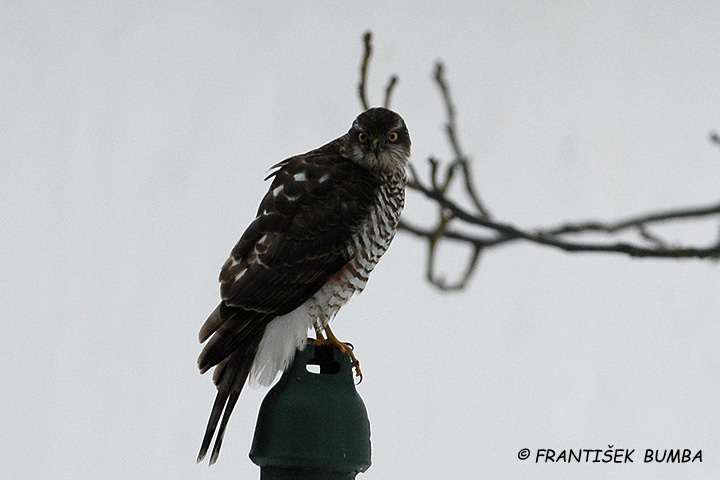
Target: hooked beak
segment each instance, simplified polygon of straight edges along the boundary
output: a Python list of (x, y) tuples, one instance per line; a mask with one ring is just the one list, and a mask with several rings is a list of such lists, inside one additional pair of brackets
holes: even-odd
[(379, 158), (379, 156), (383, 148), (382, 142), (381, 139), (376, 137), (372, 140), (371, 147), (374, 154), (376, 158)]

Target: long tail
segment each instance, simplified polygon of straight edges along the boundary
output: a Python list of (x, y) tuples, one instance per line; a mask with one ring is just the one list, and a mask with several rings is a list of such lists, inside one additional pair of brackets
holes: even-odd
[[(221, 370), (219, 381), (216, 381), (218, 389), (199, 453), (196, 462), (201, 462), (207, 453), (216, 430), (218, 431), (210, 459), (210, 465), (214, 464), (218, 458), (227, 424), (251, 369), (254, 357), (247, 356), (243, 353), (237, 352), (224, 362), (216, 367), (216, 372)], [(222, 414), (222, 421), (217, 428)]]
[(226, 426), (248, 377), (257, 353), (259, 344), (263, 336), (266, 323), (253, 316), (237, 315), (244, 312), (227, 312), (221, 305), (210, 316), (200, 331), (200, 341), (205, 341), (212, 334), (212, 338), (204, 348), (198, 360), (198, 364), (202, 373), (215, 366), (213, 380), (218, 390), (197, 459), (198, 463), (204, 459), (217, 429), (217, 434), (210, 459), (210, 465), (216, 462), (221, 448)]

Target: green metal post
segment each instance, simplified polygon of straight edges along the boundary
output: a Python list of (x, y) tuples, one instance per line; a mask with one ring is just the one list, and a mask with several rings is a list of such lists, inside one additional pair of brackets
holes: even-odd
[[(304, 351), (298, 351), (292, 364), (266, 396), (260, 408), (250, 455), (251, 460), (261, 468), (261, 480), (309, 479), (320, 480), (353, 480), (358, 473), (367, 470), (371, 463), (370, 428), (366, 408), (355, 387), (351, 360), (347, 354), (341, 358), (338, 348), (308, 345)], [(319, 373), (308, 371), (307, 365), (319, 365)]]

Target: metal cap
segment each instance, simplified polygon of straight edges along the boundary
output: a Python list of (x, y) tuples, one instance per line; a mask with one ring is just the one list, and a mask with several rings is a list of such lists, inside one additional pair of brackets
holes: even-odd
[[(370, 428), (366, 408), (355, 387), (351, 360), (347, 354), (340, 358), (340, 351), (334, 347), (316, 347), (310, 344), (302, 351), (298, 351), (292, 364), (266, 396), (260, 408), (250, 455), (251, 460), (261, 468), (261, 480), (290, 478), (337, 479), (354, 479), (357, 473), (367, 470), (371, 463)], [(316, 365), (316, 372), (308, 371), (308, 365)]]

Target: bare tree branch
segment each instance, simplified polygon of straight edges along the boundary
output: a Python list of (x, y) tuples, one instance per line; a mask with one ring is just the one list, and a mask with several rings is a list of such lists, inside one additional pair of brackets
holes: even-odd
[[(489, 218), (490, 214), (483, 204), (474, 186), (468, 158), (464, 153), (460, 146), (456, 133), (457, 129), (456, 124), (456, 110), (450, 94), (449, 86), (445, 79), (443, 63), (437, 62), (434, 77), (441, 93), (446, 112), (446, 119), (445, 130), (451, 147), (455, 157), (453, 162), (458, 164), (462, 170), (464, 185), (466, 191), (479, 213)], [(456, 165), (453, 165), (447, 169), (454, 169)]]
[[(371, 104), (368, 99), (367, 92), (367, 81), (369, 64), (372, 54), (373, 49), (372, 44), (372, 33), (368, 31), (363, 35), (364, 51), (360, 69), (360, 79), (358, 85), (358, 94), (363, 109), (367, 109), (370, 108)], [(385, 97), (383, 106), (389, 109), (391, 97), (398, 80), (397, 75), (392, 75), (389, 79), (385, 89)]]
[[(478, 267), (483, 253), (488, 249), (520, 240), (569, 252), (596, 252), (621, 254), (637, 258), (683, 258), (720, 259), (720, 235), (707, 246), (675, 245), (650, 230), (650, 227), (662, 223), (720, 218), (720, 203), (703, 206), (681, 208), (647, 213), (609, 222), (591, 221), (571, 222), (552, 227), (538, 227), (531, 229), (521, 229), (508, 222), (494, 220), (482, 201), (474, 182), (468, 157), (461, 148), (457, 133), (456, 112), (442, 62), (435, 65), (434, 80), (439, 88), (446, 115), (445, 132), (453, 157), (448, 163), (433, 157), (427, 159), (428, 171), (424, 181), (414, 166), (410, 165), (409, 189), (418, 192), (438, 207), (433, 227), (420, 227), (403, 219), (399, 226), (400, 230), (425, 240), (427, 244), (426, 276), (429, 282), (441, 290), (460, 290), (466, 287), (471, 277)], [(471, 248), (465, 268), (458, 280), (449, 284), (442, 275), (437, 273), (437, 256), (440, 244), (444, 241), (458, 242)], [(366, 90), (368, 66), (372, 51), (371, 33), (367, 32), (364, 37), (365, 50), (361, 67), (359, 93), (362, 106), (368, 108)], [(615, 241), (611, 238), (604, 241), (579, 241), (579, 234), (601, 233), (611, 237), (628, 231), (636, 232), (637, 241)], [(463, 207), (456, 200), (449, 197), (450, 188), (459, 177), (465, 195), (472, 205), (471, 211)], [(387, 84), (384, 106), (389, 106), (391, 94), (398, 79), (394, 75)], [(710, 140), (720, 146), (720, 135), (711, 131)], [(457, 224), (464, 226), (463, 231), (452, 228)], [(469, 226), (479, 232), (465, 233)]]
[(365, 33), (363, 38), (364, 42), (364, 53), (360, 69), (360, 80), (358, 86), (358, 93), (360, 100), (363, 109), (368, 109), (369, 107), (366, 90), (367, 90), (366, 83), (369, 63), (372, 53), (372, 33), (369, 31)]
[(392, 75), (389, 80), (385, 90), (385, 99), (383, 104), (385, 108), (390, 108), (391, 95), (398, 80), (398, 78), (396, 75)]
[[(624, 242), (611, 243), (579, 242), (563, 239), (563, 235), (599, 231), (612, 234), (628, 228), (647, 228), (648, 224), (666, 221), (720, 215), (720, 204), (704, 207), (676, 210), (650, 214), (628, 220), (605, 224), (597, 221), (563, 225), (555, 228), (538, 228), (531, 230), (524, 230), (507, 223), (497, 222), (468, 212), (441, 193), (417, 181), (411, 187), (443, 207), (452, 214), (452, 219), (457, 219), (467, 224), (486, 228), (496, 232), (496, 235), (484, 236), (469, 235), (447, 229), (443, 232), (442, 237), (485, 248), (492, 247), (515, 240), (526, 240), (537, 244), (555, 247), (568, 252), (593, 252), (622, 253), (634, 257), (675, 258), (720, 258), (720, 240), (706, 247), (670, 247), (664, 246), (666, 242), (654, 238), (651, 246)], [(411, 226), (404, 222), (402, 229), (429, 240), (437, 238), (436, 232)]]

